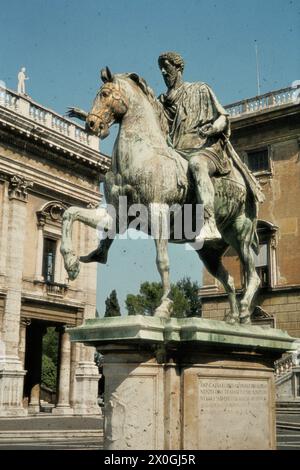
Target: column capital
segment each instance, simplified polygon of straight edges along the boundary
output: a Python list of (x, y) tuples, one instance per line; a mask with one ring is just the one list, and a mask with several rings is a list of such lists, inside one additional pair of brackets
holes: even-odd
[(15, 199), (25, 202), (27, 202), (28, 198), (28, 188), (32, 187), (33, 186), (33, 182), (18, 174), (14, 174), (9, 177), (8, 195), (10, 200)]

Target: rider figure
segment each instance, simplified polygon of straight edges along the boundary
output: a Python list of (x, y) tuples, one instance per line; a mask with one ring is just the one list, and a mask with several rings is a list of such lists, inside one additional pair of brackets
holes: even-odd
[(211, 89), (204, 83), (199, 82), (195, 83), (183, 82), (182, 77), (184, 62), (181, 56), (174, 52), (168, 52), (160, 55), (158, 61), (167, 89), (165, 94), (160, 95), (159, 99), (163, 105), (169, 124), (169, 144), (179, 153), (189, 161), (189, 168), (193, 176), (196, 188), (197, 203), (204, 205), (204, 225), (197, 239), (207, 240), (220, 239), (221, 237), (216, 224), (214, 212), (214, 188), (211, 177), (224, 175), (230, 172), (231, 166), (225, 150), (225, 146), (230, 133), (228, 114), (218, 101)]

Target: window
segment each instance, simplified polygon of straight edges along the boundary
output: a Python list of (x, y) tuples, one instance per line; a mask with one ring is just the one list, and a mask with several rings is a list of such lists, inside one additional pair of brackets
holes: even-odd
[(256, 270), (261, 280), (261, 287), (264, 287), (269, 285), (269, 271), (268, 250), (268, 245), (269, 244), (265, 243), (260, 245), (260, 251), (258, 255), (255, 255), (255, 264)]
[(247, 152), (247, 164), (250, 170), (251, 171), (255, 173), (267, 171), (271, 171), (270, 164), (269, 152), (268, 147), (264, 149), (251, 151)]
[(262, 220), (258, 220), (257, 225), (257, 234), (258, 232), (260, 250), (259, 255), (255, 257), (255, 266), (258, 274), (261, 280), (261, 287), (275, 287), (277, 284), (277, 257), (276, 253), (278, 236), (277, 238), (278, 227), (270, 222)]
[(57, 244), (56, 240), (49, 238), (44, 238), (43, 261), (43, 273), (44, 281), (47, 282), (54, 282), (55, 266), (56, 242)]

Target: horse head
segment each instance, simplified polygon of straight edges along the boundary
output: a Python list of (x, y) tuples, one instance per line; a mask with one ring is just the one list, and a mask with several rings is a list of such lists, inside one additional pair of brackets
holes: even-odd
[(102, 139), (106, 138), (109, 134), (109, 127), (116, 122), (119, 122), (128, 109), (128, 103), (125, 94), (121, 89), (119, 82), (111, 72), (107, 66), (106, 68), (101, 70), (101, 77), (103, 84), (98, 92), (94, 101), (93, 106), (86, 119), (86, 127), (88, 131), (97, 135)]

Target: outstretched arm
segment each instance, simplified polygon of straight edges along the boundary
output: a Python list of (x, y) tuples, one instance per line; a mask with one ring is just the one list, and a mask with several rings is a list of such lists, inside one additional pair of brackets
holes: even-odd
[(88, 113), (83, 110), (79, 108), (73, 107), (68, 107), (68, 111), (66, 113), (67, 116), (71, 118), (77, 118), (85, 122), (88, 115)]

